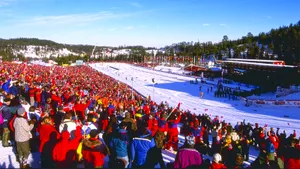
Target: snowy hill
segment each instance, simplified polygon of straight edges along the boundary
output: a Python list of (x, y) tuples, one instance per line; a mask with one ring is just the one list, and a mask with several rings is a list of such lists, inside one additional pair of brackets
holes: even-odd
[(77, 53), (71, 51), (66, 48), (64, 48), (56, 50), (49, 50), (47, 46), (38, 46), (30, 45), (28, 46), (27, 46), (23, 49), (17, 50), (19, 49), (13, 49), (13, 54), (16, 55), (22, 55), (27, 58), (29, 57), (32, 58), (41, 58), (46, 57), (46, 58), (62, 56), (75, 55), (79, 55), (81, 54)]
[[(23, 56), (27, 58), (48, 58), (52, 57), (53, 58), (67, 56), (71, 55), (78, 56), (89, 55), (93, 58), (108, 57), (115, 57), (121, 55), (129, 55), (136, 52), (133, 47), (120, 47), (120, 48), (104, 46), (84, 45), (78, 45), (62, 44), (54, 42), (49, 40), (45, 40), (33, 38), (19, 38), (17, 39), (0, 39), (0, 56), (10, 55), (17, 56)], [(159, 52), (163, 52), (163, 50), (156, 50), (158, 49), (149, 50), (145, 49), (145, 53), (152, 56), (155, 55)], [(140, 47), (141, 49), (144, 47)]]

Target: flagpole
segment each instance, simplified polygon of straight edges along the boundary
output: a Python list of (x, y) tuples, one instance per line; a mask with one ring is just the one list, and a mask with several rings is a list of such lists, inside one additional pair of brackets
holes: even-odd
[(170, 113), (166, 118), (165, 120), (167, 120), (176, 109), (179, 108), (179, 107), (181, 103), (177, 103), (179, 104), (175, 107), (173, 109)]

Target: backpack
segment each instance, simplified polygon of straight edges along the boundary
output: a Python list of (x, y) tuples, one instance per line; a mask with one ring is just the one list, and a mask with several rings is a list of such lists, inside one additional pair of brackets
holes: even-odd
[(11, 132), (14, 132), (15, 130), (13, 125), (14, 123), (15, 118), (16, 120), (17, 115), (13, 115), (15, 116), (9, 121), (9, 130), (10, 128)]

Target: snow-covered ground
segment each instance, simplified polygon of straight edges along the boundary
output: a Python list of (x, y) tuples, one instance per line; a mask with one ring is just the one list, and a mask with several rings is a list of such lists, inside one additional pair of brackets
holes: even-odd
[[(203, 110), (208, 109), (208, 113), (212, 116), (218, 115), (228, 122), (234, 125), (238, 122), (240, 122), (244, 120), (253, 124), (256, 122), (263, 127), (266, 123), (270, 127), (285, 129), (287, 133), (292, 133), (294, 129), (299, 133), (300, 131), (300, 124), (299, 126), (300, 118), (300, 109), (296, 107), (278, 107), (270, 105), (266, 105), (262, 107), (254, 105), (246, 108), (243, 101), (230, 101), (226, 98), (216, 98), (213, 96), (213, 92), (207, 93), (207, 88), (211, 86), (207, 84), (202, 84), (202, 91), (204, 91), (204, 97), (200, 100), (199, 93), (199, 85), (191, 84), (188, 82), (195, 79), (192, 77), (186, 77), (147, 69), (147, 68), (138, 67), (126, 64), (112, 63), (97, 63), (90, 66), (116, 79), (131, 86), (140, 93), (146, 96), (150, 95), (156, 102), (167, 101), (172, 106), (176, 106), (179, 101), (183, 103), (181, 107), (183, 109), (188, 109), (197, 114), (206, 112)], [(152, 77), (156, 83), (153, 89)], [(109, 67), (109, 66), (117, 68), (118, 70)], [(133, 76), (134, 82), (130, 81)], [(289, 118), (284, 117), (284, 115), (289, 116)]]
[(56, 57), (61, 56), (76, 55), (80, 55), (71, 51), (66, 48), (59, 49), (57, 50), (52, 50), (54, 49), (49, 50), (48, 51), (47, 46), (39, 46), (29, 45), (24, 49), (18, 50), (14, 49), (13, 52), (15, 55), (20, 54), (24, 55), (24, 57), (39, 58), (45, 57), (49, 58), (51, 56)]
[(226, 87), (233, 88), (233, 89), (238, 87), (239, 88), (244, 91), (250, 91), (254, 89), (259, 88), (257, 86), (249, 85), (244, 84), (235, 82), (228, 83), (224, 83), (222, 78), (216, 78), (212, 80), (205, 79), (206, 83), (209, 84), (213, 85), (217, 85), (219, 82), (220, 81), (223, 86)]
[(186, 74), (191, 72), (185, 71), (184, 72), (183, 68), (177, 67), (175, 67), (161, 66), (157, 66), (153, 69), (156, 70), (169, 73), (180, 74)]
[(46, 63), (40, 60), (37, 60), (29, 62), (32, 64), (44, 66), (52, 66), (54, 65), (50, 63)]
[(298, 93), (293, 93), (286, 96), (278, 97), (276, 97), (276, 93), (267, 93), (263, 94), (260, 96), (249, 96), (248, 99), (258, 99), (262, 100), (260, 99), (267, 100), (300, 100), (300, 92), (296, 92)]

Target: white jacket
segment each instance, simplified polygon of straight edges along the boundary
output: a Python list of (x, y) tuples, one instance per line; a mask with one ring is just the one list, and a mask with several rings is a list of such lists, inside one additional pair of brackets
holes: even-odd
[(32, 136), (30, 132), (33, 128), (34, 126), (33, 124), (29, 125), (27, 119), (26, 119), (22, 117), (18, 117), (16, 118), (15, 119), (13, 124), (15, 131), (15, 141), (18, 142), (24, 142), (29, 140)]

